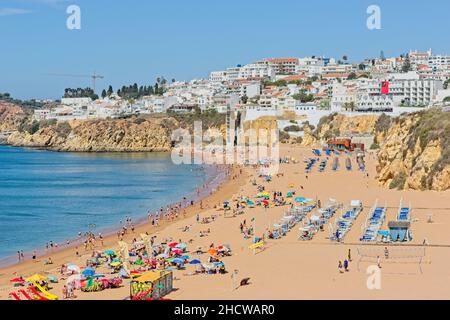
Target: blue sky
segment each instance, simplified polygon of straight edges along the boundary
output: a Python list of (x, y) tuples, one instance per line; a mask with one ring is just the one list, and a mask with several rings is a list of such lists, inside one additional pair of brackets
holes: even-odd
[[(386, 56), (398, 55), (411, 49), (427, 50), (431, 48), (438, 53), (450, 53), (449, 29), (450, 0), (415, 1), (401, 0), (329, 0), (313, 1), (291, 0), (229, 0), (225, 1), (209, 0), (173, 0), (169, 1), (131, 0), (0, 0), (0, 92), (9, 92), (17, 98), (60, 98), (65, 87), (90, 86), (90, 80), (81, 78), (50, 77), (48, 73), (89, 74), (95, 71), (107, 77), (98, 83), (99, 89), (111, 84), (115, 87), (136, 82), (140, 84), (152, 84), (157, 76), (163, 75), (168, 79), (188, 80), (194, 78), (207, 77), (210, 71), (223, 69), (229, 66), (248, 63), (261, 58), (318, 55), (324, 55), (338, 58), (348, 54), (349, 61), (358, 61), (366, 57), (376, 57), (383, 50)], [(72, 3), (81, 7), (82, 30), (68, 30), (66, 26), (66, 8)], [(366, 29), (367, 7), (374, 3), (381, 7), (382, 30), (371, 30)]]

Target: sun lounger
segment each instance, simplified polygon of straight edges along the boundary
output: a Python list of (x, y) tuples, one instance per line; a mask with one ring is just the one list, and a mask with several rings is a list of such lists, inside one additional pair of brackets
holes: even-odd
[(9, 293), (9, 296), (13, 297), (15, 300), (19, 301), (23, 300), (14, 292), (10, 292), (12, 293)]
[[(24, 290), (22, 289), (17, 292), (21, 293), (27, 300), (35, 300)], [(44, 299), (39, 299), (42, 300)], [(45, 300), (47, 300), (46, 298)]]

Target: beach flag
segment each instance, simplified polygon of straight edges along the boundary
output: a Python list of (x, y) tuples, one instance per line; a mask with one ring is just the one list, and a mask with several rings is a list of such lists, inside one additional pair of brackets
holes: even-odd
[(381, 90), (381, 94), (389, 94), (389, 81), (386, 81), (382, 82)]

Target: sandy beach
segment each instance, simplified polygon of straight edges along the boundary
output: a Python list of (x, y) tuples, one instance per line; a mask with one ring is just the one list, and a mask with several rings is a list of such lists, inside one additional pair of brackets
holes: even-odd
[[(166, 222), (155, 228), (148, 223), (137, 227), (134, 234), (128, 234), (124, 240), (129, 243), (140, 234), (147, 232), (158, 237), (156, 241), (166, 238), (191, 242), (189, 252), (198, 247), (208, 248), (212, 244), (218, 245), (227, 244), (232, 248), (232, 256), (223, 258), (228, 274), (223, 275), (189, 275), (195, 268), (187, 264), (186, 270), (174, 271), (174, 290), (167, 298), (176, 300), (183, 299), (212, 299), (216, 300), (243, 299), (450, 299), (450, 288), (442, 284), (450, 280), (450, 273), (447, 266), (450, 261), (450, 239), (448, 232), (450, 225), (450, 192), (414, 191), (396, 191), (383, 188), (376, 184), (376, 160), (374, 155), (369, 153), (366, 157), (367, 175), (357, 170), (347, 171), (341, 157), (341, 168), (335, 172), (329, 167), (320, 174), (316, 168), (305, 178), (303, 158), (312, 156), (311, 149), (291, 146), (282, 146), (281, 156), (297, 159), (298, 163), (280, 164), (280, 177), (274, 176), (272, 182), (266, 182), (257, 176), (257, 169), (251, 167), (234, 168), (229, 178), (214, 194), (203, 200), (203, 211), (198, 204), (189, 208), (186, 215), (173, 222)], [(253, 219), (257, 237), (261, 236), (283, 217), (288, 208), (284, 206), (267, 208), (259, 207), (244, 209), (244, 214), (233, 217), (225, 217), (223, 212), (213, 207), (244, 195), (253, 199), (258, 192), (253, 178), (269, 192), (280, 191), (286, 194), (293, 185), (297, 195), (321, 201), (323, 205), (331, 198), (346, 206), (353, 200), (361, 200), (364, 208), (342, 243), (331, 242), (328, 238), (330, 234), (327, 227), (310, 241), (299, 241), (299, 224), (283, 238), (276, 240), (267, 239), (264, 250), (256, 254), (249, 248), (253, 239), (245, 239), (240, 232), (240, 224), (245, 220), (249, 225)], [(412, 208), (412, 241), (401, 245), (367, 244), (361, 243), (359, 239), (363, 233), (362, 226), (375, 202), (388, 208), (386, 222), (395, 219), (401, 199)], [(0, 300), (9, 299), (8, 293), (15, 290), (8, 280), (20, 276), (27, 277), (36, 273), (58, 275), (58, 268), (64, 263), (83, 265), (93, 252), (78, 248), (82, 256), (76, 257), (74, 248), (51, 253), (54, 265), (44, 266), (45, 257), (40, 257), (38, 263), (29, 261), (0, 270)], [(358, 252), (370, 252), (381, 255), (381, 290), (368, 290), (366, 267), (376, 264), (376, 260), (359, 262)], [(129, 280), (125, 280), (122, 288), (93, 293), (76, 292), (77, 299), (89, 300), (126, 299), (129, 295)], [(102, 247), (98, 246), (96, 250), (117, 249), (117, 235), (106, 237)], [(420, 265), (415, 257), (409, 260), (394, 259), (403, 252), (413, 255), (423, 251), (427, 254)], [(347, 257), (350, 248), (352, 255), (349, 271), (341, 274), (338, 269), (338, 263)], [(238, 279), (250, 278), (250, 285), (235, 289), (231, 275), (236, 269)], [(197, 213), (201, 218), (217, 215), (217, 219), (207, 225), (196, 222)], [(50, 292), (61, 297), (64, 281), (59, 281)], [(391, 259), (384, 259), (383, 250), (387, 246), (391, 255)], [(207, 229), (211, 232), (206, 237), (200, 237), (199, 233)], [(195, 259), (206, 260), (205, 254), (197, 256), (190, 252)], [(186, 226), (191, 226), (188, 232), (181, 230)]]

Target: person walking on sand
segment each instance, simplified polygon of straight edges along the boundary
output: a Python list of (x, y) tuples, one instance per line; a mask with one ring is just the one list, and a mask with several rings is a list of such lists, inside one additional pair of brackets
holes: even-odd
[(345, 259), (344, 262), (344, 266), (345, 272), (348, 272), (349, 271), (348, 267), (349, 269), (349, 263), (347, 259)]
[(381, 268), (381, 260), (380, 256), (377, 256), (377, 264), (378, 268), (382, 269)]
[(348, 261), (351, 262), (352, 262), (351, 251), (351, 249), (349, 249), (348, 252)]
[(387, 247), (385, 247), (384, 251), (386, 261), (388, 258), (389, 260), (389, 251)]
[(341, 273), (343, 273), (343, 268), (342, 261), (339, 261), (338, 266), (339, 273), (343, 274)]

